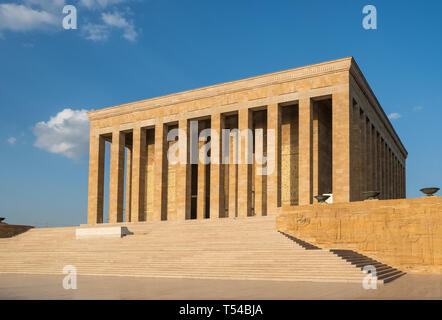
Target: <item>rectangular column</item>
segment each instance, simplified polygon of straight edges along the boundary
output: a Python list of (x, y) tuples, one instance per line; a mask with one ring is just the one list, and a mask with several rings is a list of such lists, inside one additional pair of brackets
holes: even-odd
[(280, 177), (280, 129), (280, 108), (278, 104), (271, 104), (267, 106), (267, 134), (268, 150), (267, 148), (268, 161), (267, 188), (267, 215), (278, 215), (278, 209), (281, 205)]
[(384, 156), (384, 146), (383, 141), (381, 135), (379, 138), (379, 156), (380, 174), (380, 190), (381, 194), (380, 195), (380, 199), (384, 199), (384, 191), (385, 193), (384, 184), (385, 175)]
[(388, 160), (389, 178), (389, 199), (393, 199), (393, 165), (392, 156), (392, 152), (389, 148), (388, 153)]
[(188, 119), (181, 119), (178, 124), (179, 132), (179, 137), (178, 141), (179, 145), (179, 162), (176, 169), (176, 189), (175, 187), (176, 195), (176, 200), (177, 220), (185, 220), (186, 218), (190, 218), (190, 205), (191, 187), (189, 147), (189, 136)]
[(145, 183), (145, 179), (147, 155), (146, 137), (147, 131), (139, 127), (133, 128), (132, 166), (132, 188), (131, 211), (131, 222), (144, 221), (145, 203), (145, 192), (146, 188)]
[[(207, 179), (206, 164), (202, 163), (203, 159), (198, 158), (197, 171), (197, 219), (204, 219), (205, 215), (206, 208), (207, 194), (206, 177)], [(207, 142), (205, 141), (198, 140), (198, 154), (204, 147), (204, 154), (207, 154)], [(198, 130), (200, 135), (202, 130), (206, 129), (206, 121), (199, 121)]]
[(234, 131), (234, 133), (229, 136), (229, 163), (227, 164), (228, 172), (228, 215), (231, 219), (238, 215), (238, 164), (239, 160), (238, 149), (238, 142), (241, 137), (235, 136), (239, 133)]
[(394, 160), (394, 174), (396, 178), (395, 187), (396, 185), (396, 192), (395, 190), (396, 199), (399, 199), (399, 194), (400, 196), (399, 189), (399, 161), (397, 157), (395, 157)]
[(252, 178), (254, 187), (252, 201), (253, 213), (257, 216), (262, 216), (266, 215), (266, 187), (267, 183), (266, 168), (267, 164), (262, 162), (267, 155), (267, 136), (266, 111), (257, 111), (253, 113), (254, 129), (254, 141), (255, 149), (253, 160), (253, 170)]
[(367, 186), (367, 159), (366, 136), (366, 123), (367, 123), (365, 114), (361, 110), (360, 115), (359, 123), (360, 131), (360, 167), (361, 165), (360, 172), (360, 187), (361, 199), (363, 200), (364, 199), (363, 192), (368, 191)]
[(155, 143), (154, 150), (155, 148), (154, 184), (155, 184), (154, 188), (153, 211), (152, 220), (157, 221), (164, 219), (166, 214), (167, 206), (167, 200), (165, 196), (167, 185), (167, 163), (166, 161), (167, 157), (166, 153), (167, 151), (166, 144), (165, 127), (164, 123), (159, 123), (155, 125)]
[(373, 154), (372, 145), (372, 136), (371, 123), (369, 119), (367, 117), (366, 130), (366, 146), (367, 150), (366, 154), (367, 158), (366, 162), (367, 176), (366, 175), (367, 181), (367, 191), (372, 191), (373, 189), (373, 167), (372, 158)]
[(88, 224), (94, 224), (103, 222), (104, 175), (105, 151), (105, 141), (103, 137), (99, 135), (90, 135), (89, 169), (88, 212)]
[(382, 194), (382, 170), (381, 155), (382, 153), (381, 148), (380, 135), (378, 131), (376, 134), (376, 140), (377, 158), (376, 156), (377, 168), (377, 190), (381, 192)]
[(377, 158), (377, 146), (376, 142), (377, 134), (376, 130), (373, 125), (372, 128), (372, 144), (371, 142), (372, 150), (372, 190), (377, 191), (378, 189), (378, 177)]
[(110, 175), (109, 206), (109, 223), (123, 222), (124, 190), (124, 169), (125, 147), (125, 133), (118, 131), (114, 131), (112, 134), (112, 139), (110, 163)]
[(126, 183), (125, 210), (125, 221), (127, 222), (131, 222), (131, 202), (132, 180), (132, 149), (128, 147), (127, 149), (126, 147), (126, 180), (125, 185)]
[(397, 171), (398, 175), (398, 198), (402, 198), (402, 179), (401, 170), (402, 172), (401, 165), (401, 164), (398, 160), (398, 167)]
[(312, 138), (313, 132), (312, 128), (313, 110), (310, 98), (299, 99), (299, 181), (298, 185), (299, 205), (307, 205), (312, 203), (313, 199), (313, 169), (312, 156), (313, 150), (312, 145), (313, 141)]
[(241, 160), (238, 166), (238, 217), (246, 217), (250, 215), (251, 203), (251, 187), (252, 151), (253, 153), (252, 146), (251, 118), (252, 120), (251, 113), (248, 109), (240, 109), (238, 112), (238, 129), (239, 133), (238, 140), (238, 146), (241, 146), (238, 156)]
[(391, 198), (394, 199), (395, 199), (394, 190), (394, 157), (393, 150), (391, 150), (390, 158), (391, 176)]
[(146, 164), (141, 170), (145, 171), (144, 172), (144, 200), (143, 204), (144, 210), (140, 210), (140, 217), (142, 217), (141, 221), (145, 221), (152, 220), (154, 211), (153, 206), (155, 194), (154, 195), (155, 185), (155, 128), (146, 130)]
[(333, 94), (332, 100), (332, 135), (333, 139), (332, 146), (333, 172), (332, 174), (333, 184), (333, 203), (350, 202), (350, 132), (351, 110), (350, 106), (349, 91), (342, 92)]
[(392, 181), (393, 199), (395, 199), (397, 198), (396, 191), (396, 162), (395, 157), (393, 152), (392, 159)]
[(384, 140), (383, 147), (383, 158), (384, 170), (383, 168), (384, 176), (384, 183), (383, 181), (384, 186), (384, 190), (383, 195), (384, 193), (384, 198), (382, 199), (388, 199), (388, 149), (385, 141)]
[(406, 181), (406, 163), (405, 161), (407, 160), (404, 160), (403, 173), (403, 197), (405, 198), (407, 197), (406, 192), (407, 188)]
[(360, 109), (357, 104), (353, 104), (352, 118), (351, 141), (351, 181), (352, 185), (351, 196), (351, 201), (358, 201), (362, 200), (361, 185), (361, 165), (360, 161), (361, 147), (360, 116)]
[(211, 127), (212, 131), (211, 140), (211, 152), (210, 175), (210, 219), (215, 219), (224, 216), (224, 198), (223, 185), (221, 171), (221, 134), (223, 126), (223, 118), (221, 114), (215, 114), (211, 116)]
[(318, 103), (313, 102), (312, 105), (313, 110), (312, 111), (312, 192), (314, 196), (319, 194), (319, 107)]

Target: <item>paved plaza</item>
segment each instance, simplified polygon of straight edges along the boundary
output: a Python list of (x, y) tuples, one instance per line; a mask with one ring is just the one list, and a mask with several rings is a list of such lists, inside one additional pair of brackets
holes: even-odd
[(90, 276), (78, 276), (77, 290), (64, 290), (62, 284), (64, 275), (34, 275), (0, 274), (0, 299), (144, 299), (184, 299), (188, 300), (199, 299), (243, 299), (247, 300), (264, 299), (442, 299), (442, 275), (406, 275), (388, 284), (378, 286), (378, 290), (364, 290), (361, 285), (353, 283), (349, 284), (339, 283), (305, 282), (212, 280), (132, 277)]

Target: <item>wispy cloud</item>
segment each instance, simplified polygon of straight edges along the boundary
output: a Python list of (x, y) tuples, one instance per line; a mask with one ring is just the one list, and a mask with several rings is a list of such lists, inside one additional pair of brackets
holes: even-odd
[(130, 41), (135, 41), (137, 36), (137, 32), (136, 32), (134, 27), (133, 22), (129, 21), (125, 18), (119, 12), (115, 12), (113, 13), (103, 13), (102, 15), (102, 19), (104, 23), (108, 26), (118, 28), (123, 30), (123, 38)]
[(10, 145), (14, 145), (16, 143), (17, 139), (14, 137), (9, 137), (7, 140), (7, 141)]
[(84, 155), (88, 151), (89, 139), (89, 121), (86, 112), (88, 110), (74, 110), (67, 108), (58, 113), (47, 121), (41, 121), (34, 126), (33, 131), (36, 138), (34, 146), (52, 153), (59, 154), (71, 159), (77, 159)]
[(413, 107), (413, 111), (416, 111), (414, 112), (420, 111), (424, 109), (424, 107), (419, 105), (420, 106), (417, 106)]
[(132, 42), (136, 41), (138, 35), (135, 29), (133, 22), (124, 17), (123, 14), (117, 11), (112, 12), (114, 13), (102, 13), (101, 16), (102, 24), (95, 24), (89, 23), (83, 27), (83, 34), (86, 39), (94, 41), (107, 41), (112, 30), (122, 30), (122, 37), (127, 40)]
[(108, 6), (119, 4), (124, 2), (128, 2), (128, 0), (79, 0), (80, 4), (88, 8), (89, 9), (96, 9), (110, 7)]
[(35, 9), (21, 4), (20, 5), (9, 3), (4, 4), (0, 4), (0, 31), (5, 30), (24, 32), (27, 31), (47, 28), (56, 25), (59, 21), (58, 17), (55, 14), (48, 11)]
[[(108, 40), (112, 32), (121, 32), (121, 35), (125, 40), (133, 42), (137, 39), (138, 33), (135, 27), (134, 21), (126, 17), (131, 14), (130, 8), (126, 7), (124, 13), (118, 10), (118, 5), (132, 1), (130, 0), (79, 0), (74, 4), (82, 7), (79, 23), (80, 35), (88, 40), (97, 41), (104, 41)], [(69, 3), (64, 0), (19, 0), (17, 1), (9, 0), (11, 3), (0, 4), (0, 38), (3, 38), (3, 31), (16, 32), (29, 32), (39, 30), (63, 30), (62, 25), (63, 15), (62, 10), (64, 5)]]
[(88, 23), (82, 27), (82, 31), (85, 38), (85, 39), (95, 41), (106, 41), (109, 37), (110, 30), (106, 25)]
[(390, 120), (394, 120), (398, 119), (402, 117), (402, 115), (398, 113), (390, 113), (388, 116), (388, 117)]

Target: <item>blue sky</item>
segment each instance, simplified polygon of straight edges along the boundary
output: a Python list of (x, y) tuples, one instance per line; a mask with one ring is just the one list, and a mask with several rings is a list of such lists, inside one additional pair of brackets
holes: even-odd
[[(354, 56), (386, 113), (397, 114), (391, 121), (410, 154), (407, 163), (407, 197), (419, 197), (421, 186), (442, 186), (441, 158), (442, 132), (440, 123), (442, 118), (441, 56), (442, 6), (441, 1), (360, 1), (356, 0), (318, 1), (240, 1), (96, 0), (0, 0), (0, 155), (0, 216), (6, 216), (8, 222), (41, 226), (75, 225), (86, 222), (88, 169), (87, 122), (82, 111), (100, 108), (180, 91), (349, 56)], [(63, 30), (62, 25), (62, 8), (66, 3), (77, 7), (78, 25), (77, 30)], [(363, 8), (367, 3), (377, 7), (377, 30), (362, 29)]]

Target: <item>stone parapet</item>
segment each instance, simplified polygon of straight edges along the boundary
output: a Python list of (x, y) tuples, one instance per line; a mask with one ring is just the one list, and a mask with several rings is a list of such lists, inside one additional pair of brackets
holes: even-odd
[(442, 197), (424, 197), (416, 199), (372, 200), (346, 203), (326, 204), (319, 204), (294, 207), (283, 207), (281, 214), (277, 217), (276, 226), (278, 230), (285, 232), (324, 249), (351, 249), (409, 273), (425, 273), (442, 274)]

